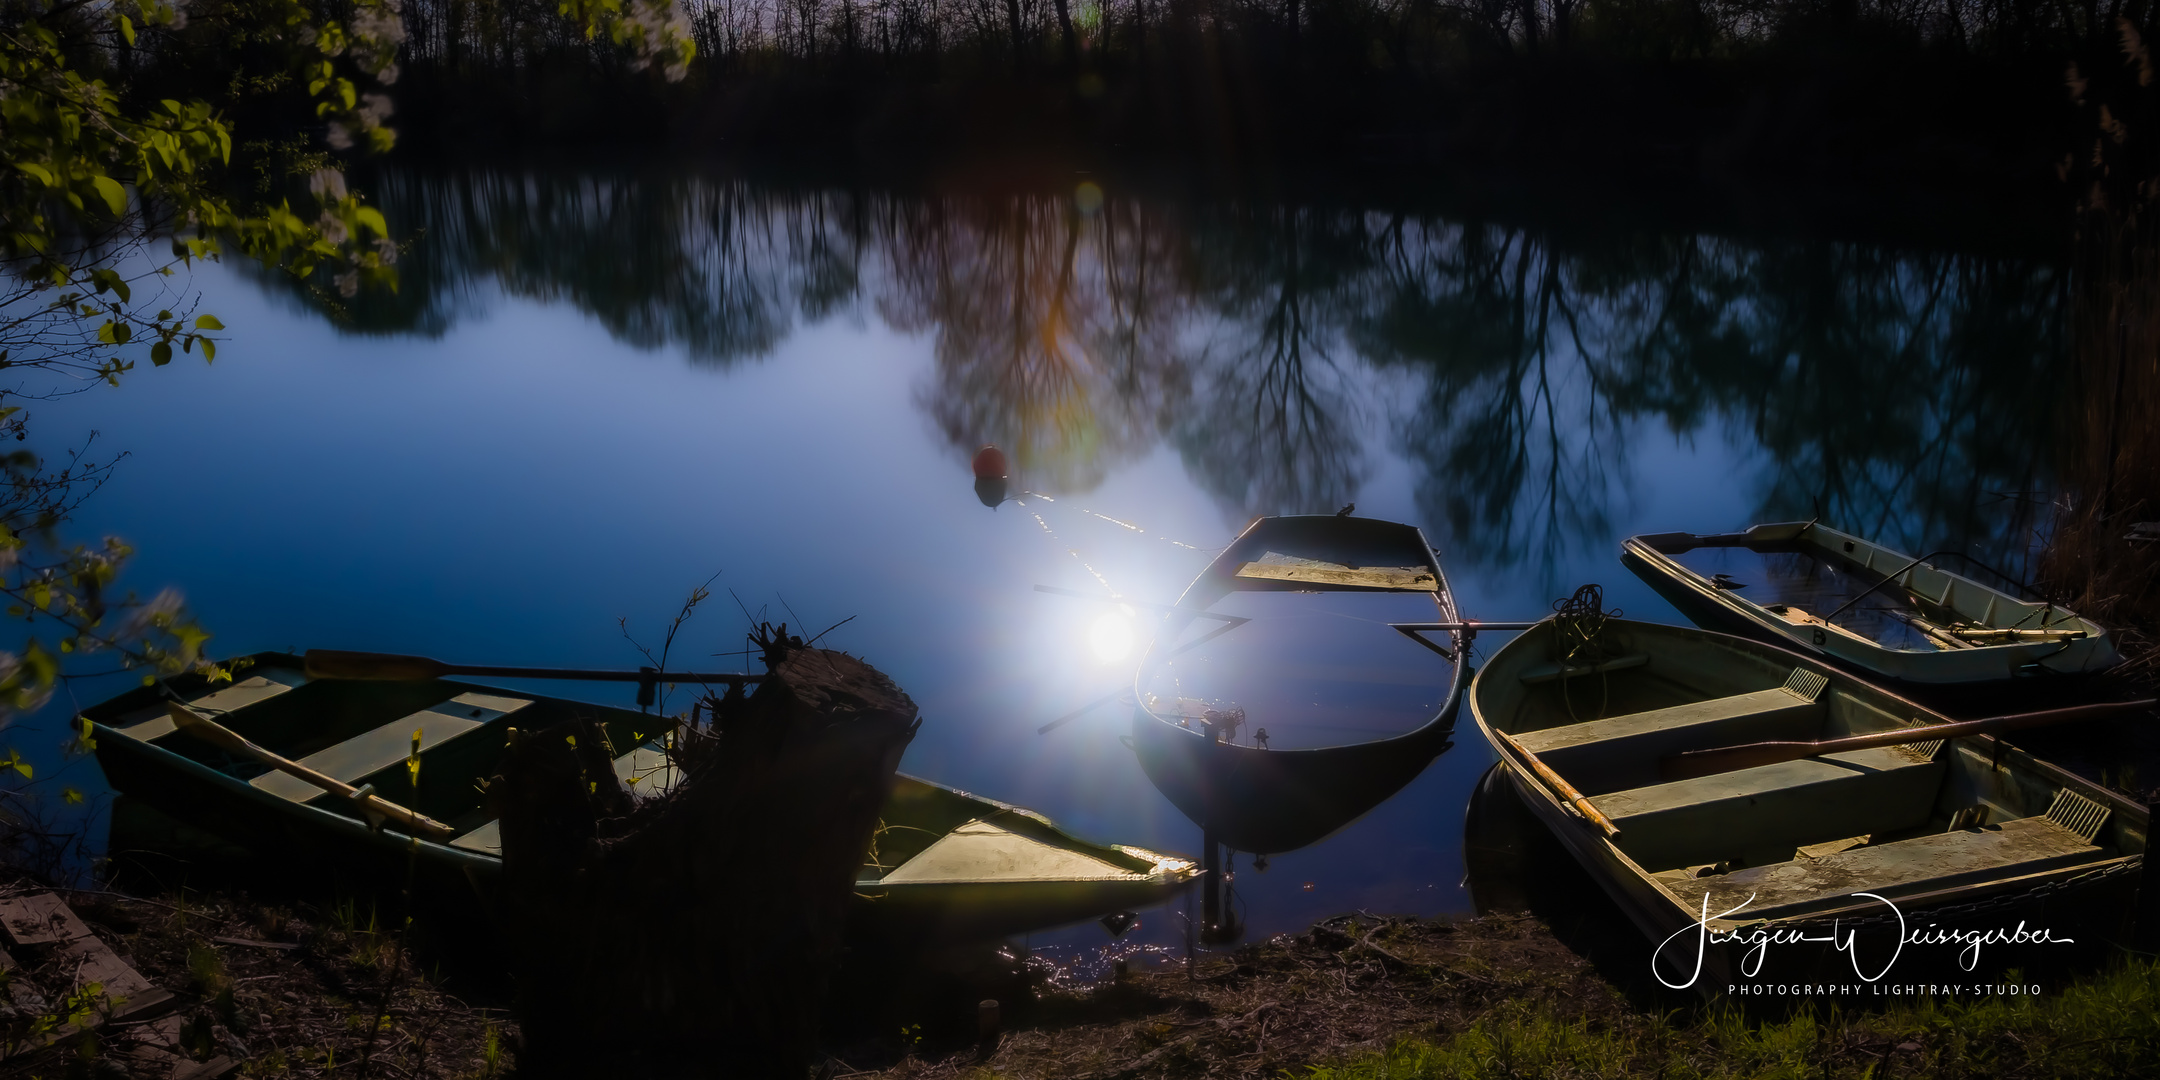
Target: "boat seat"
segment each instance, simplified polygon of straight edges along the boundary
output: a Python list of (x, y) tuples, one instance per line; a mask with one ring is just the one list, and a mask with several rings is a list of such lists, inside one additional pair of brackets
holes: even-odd
[(1609, 793), (1588, 800), (1620, 830), (1618, 846), (1648, 872), (1733, 860), (1752, 866), (1788, 861), (1799, 845), (1864, 834), (1883, 834), (1923, 824), (1930, 812), (1946, 766), (1903, 747), (1885, 747), (1802, 759)]
[[(260, 675), (250, 677), (188, 702), (187, 707), (206, 718), (218, 720), (225, 715), (283, 694), (306, 680), (300, 673), (283, 669), (272, 669), (280, 678), (275, 679)], [(145, 742), (151, 742), (177, 730), (166, 703), (161, 701), (116, 718), (108, 725), (118, 733)]]
[(1593, 795), (1658, 783), (1658, 760), (1686, 750), (1769, 740), (1797, 740), (1813, 738), (1820, 728), (1823, 709), (1813, 696), (1790, 685), (1525, 733), (1515, 740), (1585, 793)]
[(875, 881), (880, 886), (958, 884), (994, 879), (1002, 882), (1127, 881), (1147, 879), (1147, 875), (1118, 866), (1088, 854), (1048, 844), (979, 819), (959, 826)]
[[(402, 762), (412, 752), (414, 735), (418, 732), (423, 753), (442, 743), (531, 704), (529, 700), (477, 693), (467, 693), (303, 757), (298, 763), (347, 783), (356, 784), (366, 777)], [(291, 775), (273, 770), (251, 780), (252, 787), (301, 804), (326, 794), (323, 789)]]
[[(649, 796), (661, 794), (671, 788), (676, 778), (675, 770), (669, 767), (664, 751), (656, 746), (643, 745), (616, 759), (614, 772), (637, 794)], [(501, 837), (499, 820), (491, 820), (449, 841), (450, 846), (487, 855), (501, 856)]]
[(1714, 915), (1747, 901), (1743, 916), (1788, 917), (1844, 904), (1857, 891), (1890, 896), (1919, 885), (1927, 891), (2074, 866), (2100, 856), (2104, 850), (2045, 815), (2006, 821), (1997, 826), (1963, 829), (1877, 845), (1862, 846), (1822, 857), (1748, 868), (1725, 874), (1665, 882), (1690, 909), (1699, 911), (1706, 896)]

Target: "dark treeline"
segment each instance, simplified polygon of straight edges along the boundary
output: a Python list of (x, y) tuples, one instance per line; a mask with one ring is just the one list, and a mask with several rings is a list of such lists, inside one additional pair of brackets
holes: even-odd
[(679, 0), (701, 54), (686, 85), (664, 88), (580, 37), (547, 0), (405, 0), (416, 89), (429, 111), (405, 116), (416, 140), (437, 153), (629, 137), (718, 152), (811, 144), (871, 158), (939, 161), (956, 152), (1063, 149), (1088, 160), (1119, 154), (1199, 156), (1242, 170), (1262, 161), (1339, 169), (1375, 162), (1570, 169), (1562, 183), (1729, 176), (1807, 188), (1828, 171), (1854, 191), (1911, 186), (2030, 191), (2060, 156), (2061, 74), (2068, 60), (2112, 51), (2117, 17), (2146, 18), (2149, 5), (2044, 3), (2034, 0)]
[(2021, 555), (2052, 464), (2046, 460), (2066, 334), (2067, 273), (2044, 262), (1809, 240), (1560, 231), (1408, 213), (1260, 202), (1179, 207), (1095, 194), (917, 198), (758, 188), (741, 182), (496, 173), (449, 176), (394, 173), (377, 184), (395, 228), (417, 235), (398, 294), (365, 296), (343, 317), (369, 333), (443, 333), (468, 307), (504, 293), (578, 305), (626, 341), (722, 368), (770, 356), (796, 327), (844, 317), (927, 338), (934, 358), (913, 403), (951, 446), (956, 472), (984, 441), (1009, 448), (1028, 485), (1051, 493), (1087, 491), (1114, 469), (1171, 445), (1234, 524), (1256, 513), (1327, 511), (1349, 500), (1388, 454), (1411, 462), (1425, 521), (1446, 531), (1458, 556), (1540, 565), (1573, 546), (1608, 547), (1613, 510), (1634, 494), (1643, 436), (1660, 429), (1737, 448), (1724, 481), (1758, 493), (1761, 520), (1817, 515), (1919, 551), (1979, 537), (1993, 554)]

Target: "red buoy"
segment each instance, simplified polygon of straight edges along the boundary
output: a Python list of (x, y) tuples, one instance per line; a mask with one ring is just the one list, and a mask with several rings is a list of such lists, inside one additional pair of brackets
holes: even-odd
[(1003, 451), (993, 445), (985, 444), (975, 455), (972, 461), (973, 475), (979, 479), (1001, 479), (1010, 475), (1007, 459)]

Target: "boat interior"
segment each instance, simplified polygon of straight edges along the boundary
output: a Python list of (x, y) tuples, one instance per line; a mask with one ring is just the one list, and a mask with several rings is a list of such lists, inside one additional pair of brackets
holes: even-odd
[[(652, 795), (671, 788), (678, 773), (654, 737), (670, 723), (657, 715), (444, 682), (367, 682), (309, 679), (293, 657), (261, 656), (230, 685), (185, 695), (193, 708), (267, 750), (443, 822), (457, 833), (447, 844), (479, 855), (500, 856), (500, 831), (476, 783), (496, 772), (511, 727), (539, 729), (582, 714), (601, 721), (616, 755), (616, 772), (637, 794)], [(903, 775), (897, 781), (858, 881), (859, 886), (979, 880), (1018, 873), (1037, 880), (1125, 880), (1190, 869), (1189, 863), (1154, 853), (1078, 841), (1032, 811), (986, 800)], [(119, 736), (141, 740), (219, 772), (272, 796), (349, 817), (361, 816), (351, 802), (253, 759), (214, 746), (176, 728), (162, 699), (146, 688), (90, 713)], [(418, 770), (408, 770), (417, 743)]]
[[(485, 854), (499, 854), (499, 832), (477, 783), (496, 772), (510, 728), (538, 729), (584, 714), (600, 720), (617, 755), (617, 771), (634, 789), (648, 791), (668, 779), (664, 753), (643, 744), (669, 722), (658, 716), (440, 681), (360, 682), (309, 679), (295, 657), (259, 656), (227, 686), (186, 694), (190, 707), (271, 752), (439, 820), (457, 832), (450, 846)], [(147, 688), (116, 700), (89, 716), (123, 736), (140, 740), (239, 780), (266, 794), (348, 817), (362, 816), (352, 803), (247, 756), (225, 750), (176, 729), (163, 700)], [(421, 764), (416, 774), (407, 765), (414, 755)]]
[(1942, 554), (1920, 560), (1812, 522), (1757, 526), (1739, 535), (1706, 537), (1683, 533), (1647, 535), (1635, 539), (1675, 561), (1704, 587), (1726, 593), (1791, 625), (1821, 630), (1888, 648), (1918, 651), (1951, 651), (1995, 645), (2070, 642), (2095, 635), (2098, 628), (2069, 611), (2040, 599), (2023, 599), (2024, 587), (2006, 576), (1992, 587), (1973, 575), (1994, 579), (2000, 576), (1976, 563), (1957, 574), (1936, 564), (1953, 558)]
[(1428, 725), (1452, 698), (1457, 677), (1449, 636), (1441, 631), (1417, 639), (1393, 629), (1396, 623), (1428, 623), (1453, 617), (1453, 608), (1430, 549), (1416, 528), (1396, 523), (1330, 516), (1265, 518), (1243, 534), (1187, 592), (1139, 673), (1140, 700), (1152, 715), (1174, 726), (1213, 732), (1218, 741), (1281, 750), (1324, 748), (1399, 736)]
[(2144, 816), (2084, 795), (2052, 769), (1992, 740), (1973, 738), (1849, 751), (1674, 781), (1663, 779), (1660, 761), (1679, 752), (1774, 740), (1814, 741), (1940, 721), (1890, 693), (1795, 662), (1793, 656), (1708, 634), (1675, 635), (1617, 621), (1606, 623), (1599, 654), (1560, 663), (1550, 657), (1551, 627), (1529, 631), (1548, 644), (1544, 662), (1494, 663), (1481, 673), (1478, 699), (1486, 720), (1570, 785), (1619, 830), (1611, 842), (1691, 912), (1709, 898), (1713, 914), (1748, 900), (1747, 915), (1777, 917), (1833, 906), (1860, 890), (1885, 895), (2050, 872), (2144, 850)]

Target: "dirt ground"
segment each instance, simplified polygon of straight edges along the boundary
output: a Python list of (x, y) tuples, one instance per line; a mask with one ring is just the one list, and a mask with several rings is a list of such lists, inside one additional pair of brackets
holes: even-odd
[[(1007, 990), (993, 1031), (907, 1023), (907, 1006), (948, 1013), (953, 1002), (887, 1002), (897, 1023), (839, 1024), (818, 1071), (827, 1079), (873, 1075), (918, 1079), (987, 1071), (1019, 1078), (1258, 1077), (1383, 1048), (1402, 1037), (1458, 1030), (1500, 1001), (1542, 1001), (1571, 1016), (1614, 1015), (1629, 1008), (1624, 998), (1540, 922), (1526, 914), (1450, 922), (1345, 916), (1222, 954), (1203, 954), (1189, 970), (1181, 959), (1084, 985), (1035, 978), (1030, 993)], [(383, 1077), (404, 1080), (482, 1080), (514, 1073), (518, 1034), (504, 987), (400, 950), (397, 935), (354, 906), (331, 910), (205, 897), (133, 898), (114, 893), (57, 890), (94, 932), (153, 983), (176, 994), (195, 1058), (230, 1057), (242, 1077)], [(128, 1032), (109, 1028), (95, 1040), (71, 1040), (0, 1062), (0, 1078), (131, 1076), (119, 1060)], [(0, 892), (17, 893), (35, 887), (20, 881)], [(472, 1001), (449, 988), (477, 987)]]

